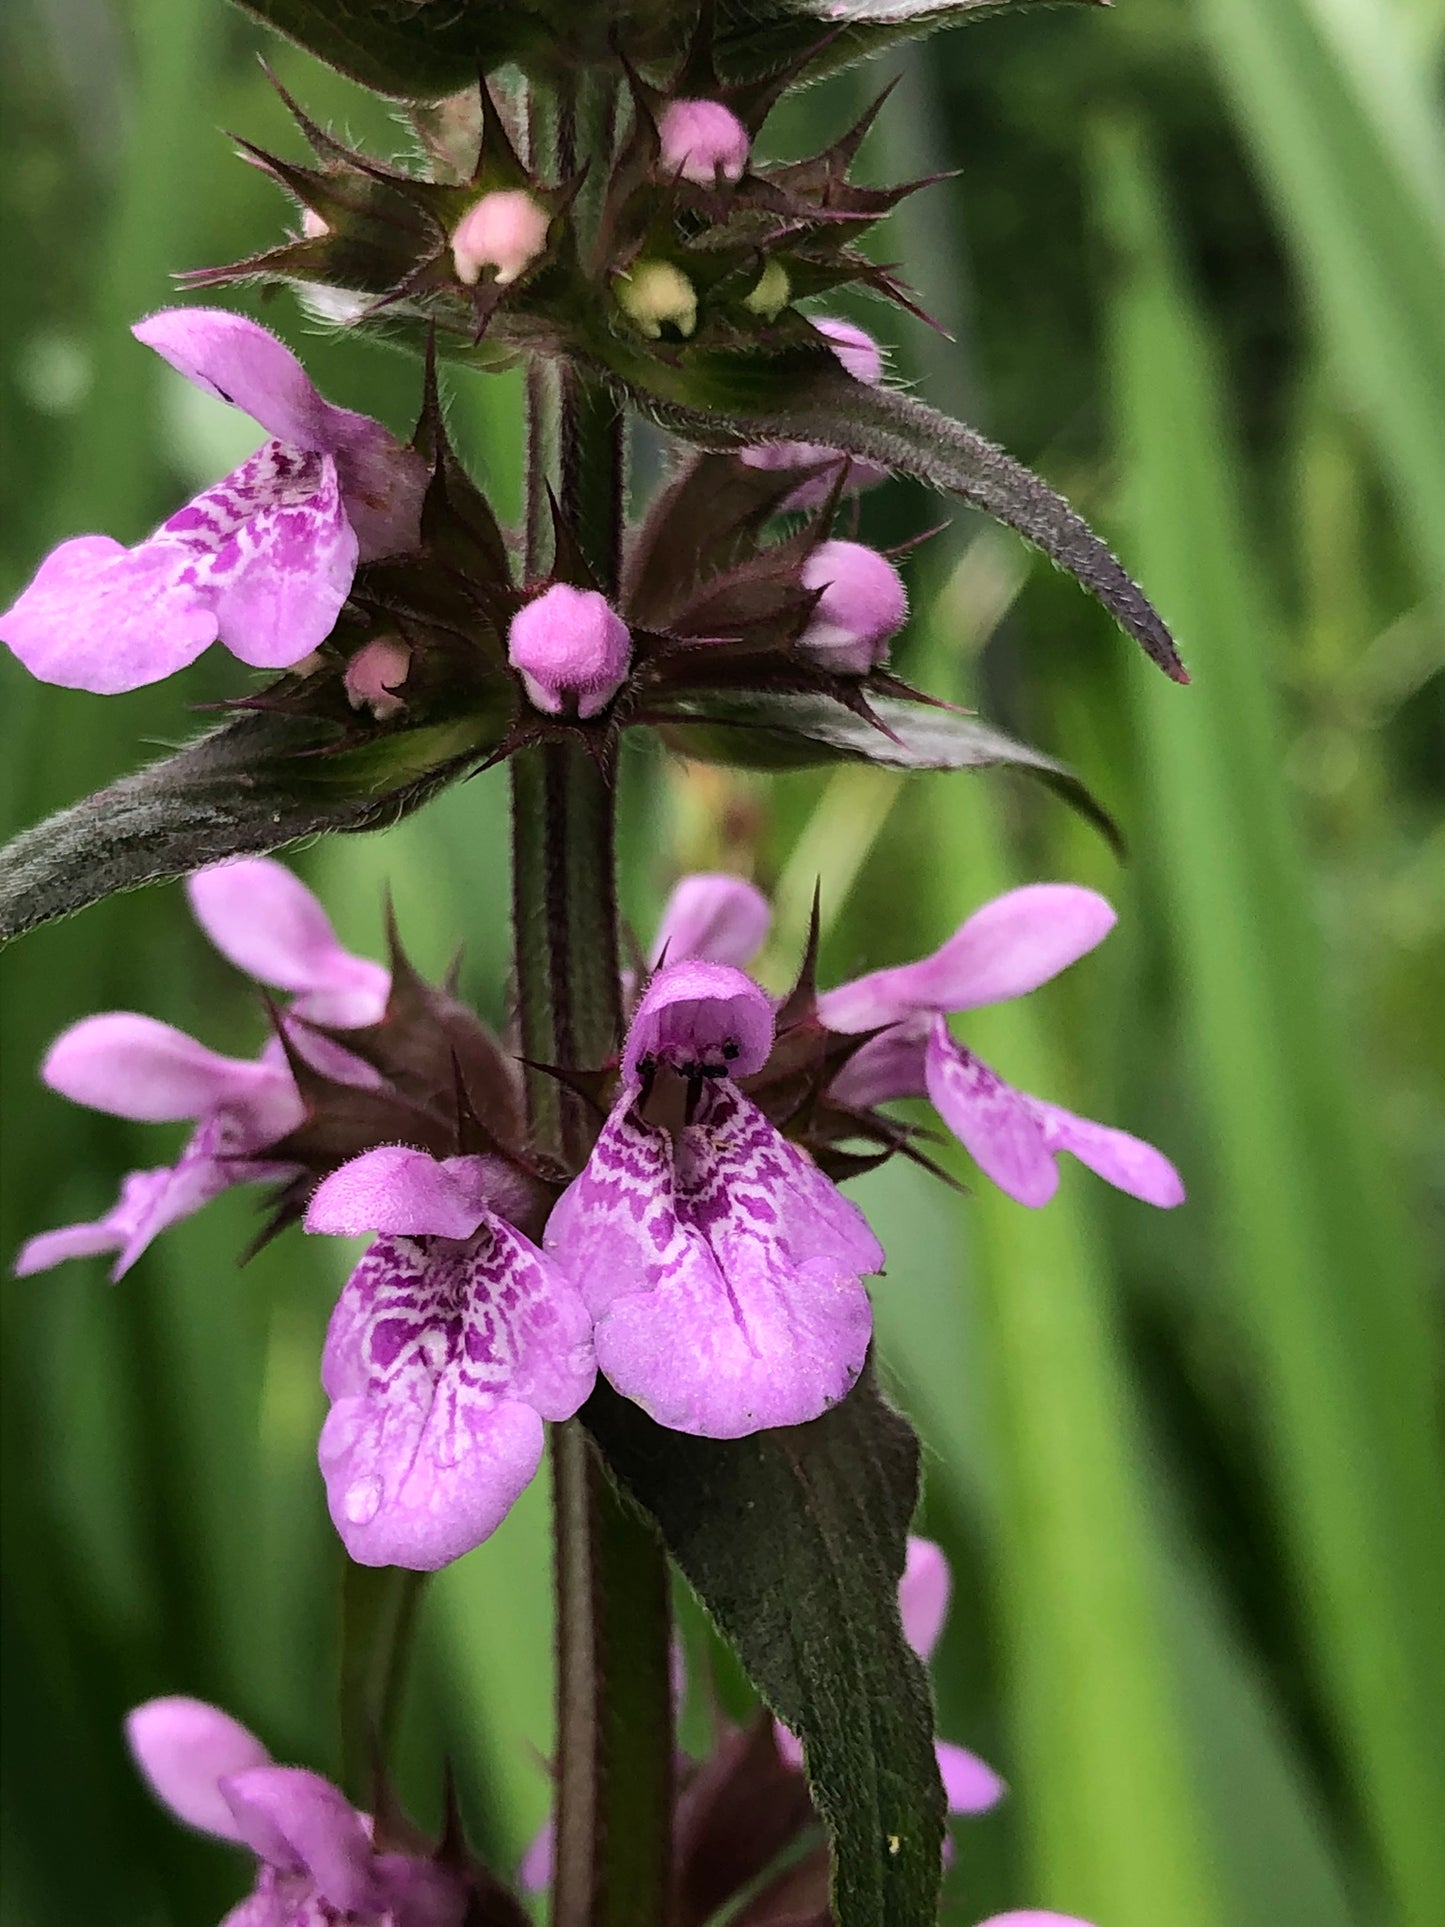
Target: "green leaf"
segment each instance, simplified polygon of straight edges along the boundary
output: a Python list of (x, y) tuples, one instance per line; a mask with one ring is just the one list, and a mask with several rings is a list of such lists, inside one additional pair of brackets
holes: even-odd
[(475, 83), (479, 72), (522, 57), (545, 29), (521, 0), (463, 0), (463, 5), (416, 4), (416, 0), (237, 0), (239, 6), (334, 68), (376, 92), (400, 99), (437, 99)]
[[(947, 27), (1012, 12), (1058, 4), (1062, 0), (816, 0), (777, 4), (768, 7), (725, 5), (718, 41), (719, 65), (728, 74), (752, 76), (777, 71), (815, 47), (820, 49), (807, 68), (810, 79), (834, 72), (872, 54)], [(1082, 4), (1107, 5), (1110, 0), (1082, 0)]]
[(895, 469), (957, 495), (1024, 536), (1093, 595), (1174, 681), (1189, 681), (1168, 629), (1151, 603), (1106, 545), (1058, 493), (1022, 464), (970, 428), (901, 392), (854, 381), (826, 354), (755, 355), (685, 352), (671, 359), (628, 350), (616, 339), (595, 350), (609, 372), (632, 388), (635, 400), (674, 431), (704, 447), (797, 441), (820, 445)]
[[(521, 0), (281, 0), (237, 0), (244, 9), (361, 84), (393, 98), (432, 100), (468, 87), (483, 72), (512, 61), (526, 66), (556, 60), (610, 62), (610, 29), (634, 61), (663, 62), (682, 54), (692, 23), (692, 9), (637, 0), (630, 5), (587, 10), (564, 0), (524, 6)], [(717, 39), (718, 60), (723, 72), (736, 78), (775, 74), (817, 48), (810, 75), (832, 72), (876, 51), (952, 23), (1050, 4), (1059, 0), (839, 0), (839, 4), (792, 4), (787, 0), (745, 5), (723, 1)]]
[(1311, 319), (1328, 354), (1333, 380), (1374, 444), (1438, 608), (1445, 610), (1445, 440), (1439, 432), (1441, 396), (1445, 391), (1445, 150), (1432, 63), (1412, 54), (1399, 8), (1358, 0), (1204, 0), (1197, 12), (1197, 31), (1210, 50), (1309, 303)]
[(396, 732), (354, 748), (333, 751), (334, 727), (268, 713), (243, 715), (150, 767), (109, 786), (19, 835), (0, 852), (0, 942), (121, 891), (185, 874), (228, 857), (268, 852), (321, 831), (358, 831), (391, 825), (476, 765), (490, 745), (480, 718), (469, 717)]
[(648, 714), (670, 746), (695, 760), (761, 768), (799, 767), (834, 761), (861, 761), (887, 768), (910, 771), (1009, 767), (1036, 777), (1101, 830), (1116, 850), (1123, 848), (1119, 827), (1073, 770), (997, 729), (974, 715), (922, 702), (870, 695), (867, 703), (877, 723), (821, 693), (761, 690), (684, 690), (655, 703)]
[(601, 1386), (582, 1414), (622, 1486), (656, 1520), (670, 1552), (768, 1705), (802, 1740), (813, 1797), (833, 1842), (835, 1915), (840, 1927), (934, 1927), (941, 1868), (943, 1801), (933, 1749), (933, 1713), (924, 1672), (903, 1637), (896, 1599), (918, 1487), (918, 1443), (909, 1425), (882, 1400), (868, 1371), (844, 1401), (812, 1424), (721, 1442), (661, 1430), (636, 1407)]

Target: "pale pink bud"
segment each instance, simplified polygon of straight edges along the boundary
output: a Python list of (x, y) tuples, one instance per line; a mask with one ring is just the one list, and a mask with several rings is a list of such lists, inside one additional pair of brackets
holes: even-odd
[(889, 640), (903, 627), (908, 611), (906, 590), (898, 572), (884, 556), (862, 544), (832, 539), (823, 543), (810, 554), (800, 573), (804, 588), (822, 592), (797, 646), (824, 666), (842, 674), (864, 675), (887, 656)]
[(747, 165), (750, 143), (747, 130), (731, 110), (716, 100), (672, 100), (659, 121), (662, 167), (669, 172), (701, 186), (714, 186), (718, 176), (733, 184), (740, 179)]
[(574, 704), (579, 718), (593, 717), (608, 704), (626, 677), (631, 657), (630, 631), (601, 593), (557, 583), (519, 610), (511, 622), (508, 638), (508, 659), (520, 674), (531, 702), (549, 714), (560, 714)]
[(323, 238), (331, 232), (329, 224), (314, 208), (307, 207), (302, 210), (302, 235), (308, 239)]
[(516, 279), (545, 249), (550, 222), (548, 214), (528, 192), (519, 189), (494, 191), (483, 196), (464, 214), (453, 233), (451, 244), (457, 277), (468, 286), (476, 285), (484, 268), (492, 268), (497, 285), (507, 285)]
[(843, 318), (827, 316), (810, 317), (815, 330), (825, 336), (832, 351), (847, 373), (868, 385), (878, 385), (883, 375), (883, 357), (877, 342), (862, 328)]
[(343, 682), (352, 709), (368, 708), (378, 721), (387, 720), (405, 708), (405, 699), (396, 693), (405, 682), (410, 668), (411, 650), (396, 637), (385, 636), (371, 639), (348, 661)]

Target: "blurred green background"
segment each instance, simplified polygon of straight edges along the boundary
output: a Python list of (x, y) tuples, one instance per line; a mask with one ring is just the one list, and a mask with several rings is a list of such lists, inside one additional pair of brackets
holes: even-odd
[[(809, 92), (775, 119), (779, 152), (821, 138), (894, 72), (904, 81), (864, 159), (873, 176), (963, 170), (907, 207), (883, 240), (954, 339), (873, 309), (900, 371), (1042, 469), (1108, 531), (1175, 627), (1196, 682), (1169, 686), (1065, 580), (962, 513), (912, 564), (917, 616), (901, 666), (1075, 762), (1129, 833), (1126, 868), (1056, 803), (1007, 779), (894, 779), (875, 771), (736, 782), (636, 753), (627, 771), (624, 900), (643, 932), (678, 866), (741, 859), (780, 897), (775, 979), (782, 981), (821, 874), (832, 976), (918, 953), (990, 892), (1036, 876), (1103, 888), (1122, 913), (1105, 948), (1027, 1003), (970, 1018), (967, 1035), (1013, 1081), (1159, 1141), (1187, 1173), (1190, 1204), (1167, 1217), (1114, 1195), (1074, 1165), (1041, 1215), (986, 1191), (964, 1200), (901, 1165), (859, 1187), (891, 1256), (875, 1294), (886, 1378), (926, 1440), (926, 1523), (954, 1559), (956, 1602), (937, 1671), (942, 1731), (997, 1763), (1015, 1790), (996, 1814), (961, 1826), (947, 1918), (1046, 1904), (1116, 1927), (1433, 1927), (1445, 1906), (1445, 1542), (1437, 1435), (1445, 1117), (1439, 959), (1445, 922), (1441, 675), (1445, 614), (1445, 186), (1438, 107), (1445, 5), (1425, 0), (1127, 0), (1111, 14), (1051, 10), (971, 26)], [(350, 1254), (294, 1233), (239, 1271), (253, 1204), (237, 1194), (166, 1237), (114, 1292), (95, 1262), (3, 1287), (3, 1863), (0, 1918), (9, 1927), (187, 1927), (219, 1917), (245, 1884), (235, 1856), (176, 1829), (138, 1789), (119, 1739), (122, 1712), (148, 1694), (187, 1690), (223, 1702), (286, 1759), (334, 1769), (338, 1557), (315, 1468), (320, 1334)], [(263, 36), (217, 0), (10, 0), (0, 20), (1, 601), (64, 535), (97, 528), (133, 540), (260, 439), (133, 344), (127, 324), (168, 299), (171, 270), (243, 255), (280, 233), (284, 209), (218, 130), (298, 151), (254, 60)], [(33, 1081), (47, 1039), (90, 1009), (136, 1007), (248, 1052), (264, 1031), (255, 996), (205, 948), (173, 887), (100, 906), (4, 958), (4, 1244), (105, 1207), (122, 1171), (167, 1155), (168, 1134), (82, 1113)], [(495, 1538), (433, 1585), (403, 1739), (402, 1782), (421, 1818), (435, 1817), (446, 1750), (478, 1845), (509, 1866), (545, 1809), (550, 1687), (545, 1489), (538, 1484)], [(497, 774), (466, 785), (400, 830), (298, 854), (352, 944), (375, 950), (388, 885), (415, 955), (434, 971), (464, 942), (466, 987), (494, 1018), (505, 1011), (506, 788)], [(240, 692), (244, 671), (220, 652), (174, 684), (111, 700), (42, 689), (0, 662), (0, 818), (7, 835), (195, 728), (188, 704)], [(314, 340), (286, 298), (264, 308), (334, 398), (410, 425), (417, 370), (373, 346)], [(507, 514), (519, 500), (516, 386), (454, 377), (453, 427)], [(311, 110), (394, 154), (405, 139), (383, 110), (288, 48), (271, 51)], [(894, 484), (867, 502), (864, 529), (891, 541), (937, 519), (921, 492)]]

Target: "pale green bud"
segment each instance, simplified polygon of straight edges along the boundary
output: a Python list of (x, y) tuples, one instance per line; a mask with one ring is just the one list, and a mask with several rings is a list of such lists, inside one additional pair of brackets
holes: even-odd
[(690, 337), (696, 328), (698, 303), (696, 289), (686, 275), (672, 263), (661, 261), (643, 261), (629, 274), (619, 275), (616, 285), (617, 299), (622, 310), (648, 339), (660, 338), (664, 326), (670, 325), (684, 338)]

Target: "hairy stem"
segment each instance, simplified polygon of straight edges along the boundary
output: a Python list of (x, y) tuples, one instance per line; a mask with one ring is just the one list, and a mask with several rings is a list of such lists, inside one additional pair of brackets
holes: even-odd
[[(661, 1927), (669, 1912), (672, 1780), (669, 1583), (665, 1556), (652, 1530), (618, 1495), (581, 1423), (552, 1428), (557, 1629), (556, 1849), (552, 1899), (553, 1927)], [(576, 1170), (595, 1139), (598, 1119), (587, 1105), (544, 1067), (580, 1071), (604, 1065), (620, 1048), (621, 1020), (614, 839), (615, 803), (610, 781), (581, 743), (560, 741), (528, 749), (513, 759), (513, 888), (517, 989), (532, 1134), (539, 1147)], [(558, 368), (535, 364), (529, 374), (528, 573), (544, 573), (550, 552), (549, 486), (603, 592), (614, 595), (620, 572), (624, 441), (621, 413), (604, 389)], [(612, 112), (606, 101), (563, 99), (534, 115), (533, 161), (545, 145), (565, 169), (575, 164), (579, 143), (601, 179)]]

